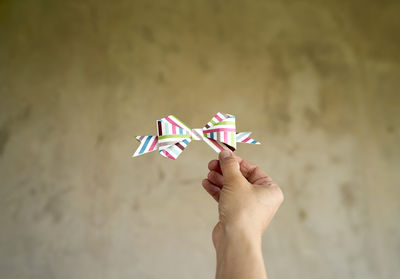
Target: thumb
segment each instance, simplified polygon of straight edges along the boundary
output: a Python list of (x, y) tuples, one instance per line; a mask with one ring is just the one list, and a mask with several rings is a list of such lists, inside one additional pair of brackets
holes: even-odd
[(222, 173), (224, 177), (224, 181), (228, 184), (233, 184), (231, 183), (239, 182), (244, 178), (240, 170), (240, 166), (238, 162), (230, 150), (222, 150), (219, 154), (219, 160)]

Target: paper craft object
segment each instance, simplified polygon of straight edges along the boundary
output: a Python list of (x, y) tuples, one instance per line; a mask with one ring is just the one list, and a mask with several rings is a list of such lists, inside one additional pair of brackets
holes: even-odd
[(165, 157), (175, 160), (189, 144), (193, 140), (202, 140), (208, 144), (212, 149), (218, 153), (225, 149), (235, 150), (237, 142), (253, 144), (259, 144), (261, 143), (249, 137), (252, 132), (236, 132), (235, 116), (219, 112), (202, 128), (191, 129), (176, 117), (172, 115), (170, 115), (157, 121), (157, 136), (137, 136), (136, 139), (141, 143), (133, 155), (135, 157), (158, 149), (160, 154)]

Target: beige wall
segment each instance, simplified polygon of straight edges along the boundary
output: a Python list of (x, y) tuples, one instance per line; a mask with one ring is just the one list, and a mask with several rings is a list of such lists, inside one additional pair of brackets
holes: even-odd
[(237, 153), (265, 169), (283, 188), (286, 200), (264, 237), (263, 249), (270, 278), (400, 278), (400, 109), (400, 29), (398, 1), (283, 1), (81, 1), (20, 1), (2, 0), (0, 4), (0, 278), (213, 278), (215, 265), (210, 233), (217, 219), (216, 204), (199, 185), (207, 173), (207, 162), (217, 156), (204, 142), (193, 142), (176, 162), (153, 153), (136, 158), (130, 157), (138, 145), (133, 136), (155, 134), (155, 120), (172, 113), (194, 128), (202, 127), (216, 111), (236, 114), (238, 131), (253, 131), (254, 138), (262, 142), (261, 146), (240, 145)]

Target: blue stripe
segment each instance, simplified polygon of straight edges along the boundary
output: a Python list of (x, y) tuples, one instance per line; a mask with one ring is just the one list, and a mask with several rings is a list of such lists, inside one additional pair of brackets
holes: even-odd
[(179, 128), (179, 133), (182, 134), (183, 134), (183, 129), (181, 128)]
[(245, 132), (239, 136), (237, 136), (236, 140), (239, 141), (243, 139), (249, 135), (249, 133)]
[(186, 139), (182, 141), (187, 145), (189, 145), (189, 140), (188, 142)]
[[(175, 157), (179, 156), (180, 153), (178, 152), (182, 149), (179, 148), (175, 145), (173, 145), (166, 149), (171, 155), (175, 155)], [(179, 151), (177, 150), (178, 148), (179, 150)]]
[(142, 154), (145, 150), (149, 142), (152, 137), (153, 136), (148, 136), (141, 149), (139, 152), (139, 154)]
[(169, 130), (169, 126), (167, 121), (165, 124), (166, 132), (167, 135), (170, 134)]
[(213, 139), (214, 139), (214, 133), (210, 133), (210, 138)]
[(254, 140), (250, 143), (255, 144), (257, 142)]

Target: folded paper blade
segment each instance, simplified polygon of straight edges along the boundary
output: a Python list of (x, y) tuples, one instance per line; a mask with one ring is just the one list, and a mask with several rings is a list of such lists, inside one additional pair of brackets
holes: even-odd
[(191, 129), (176, 117), (174, 115), (170, 115), (166, 117), (159, 120), (157, 120), (158, 129), (158, 133), (165, 134), (190, 134), (191, 130)]
[(231, 150), (236, 150), (236, 129), (235, 116), (229, 114), (225, 114), (218, 112), (206, 125), (203, 129), (203, 135), (209, 139), (216, 140), (229, 146)]
[(219, 112), (218, 113), (214, 115), (210, 121), (204, 126), (204, 129), (207, 129), (211, 128), (216, 125), (220, 122), (233, 117), (234, 119), (234, 116), (232, 115)]
[(260, 142), (256, 141), (248, 136), (252, 133), (250, 132), (241, 132), (236, 134), (236, 141), (238, 142), (252, 144), (261, 144)]
[(191, 139), (190, 138), (174, 144), (163, 149), (159, 148), (161, 149), (159, 151), (162, 156), (172, 159), (177, 159), (177, 158), (189, 144), (191, 141)]
[(136, 138), (140, 143), (140, 145), (132, 156), (133, 157), (134, 157), (153, 151), (157, 149), (158, 147), (158, 140), (157, 136), (137, 136)]
[[(184, 140), (191, 140), (191, 130), (184, 125), (183, 123), (178, 120), (172, 115), (158, 120), (157, 121), (157, 132), (159, 149), (162, 150), (166, 149)], [(163, 155), (167, 155), (164, 152)]]

